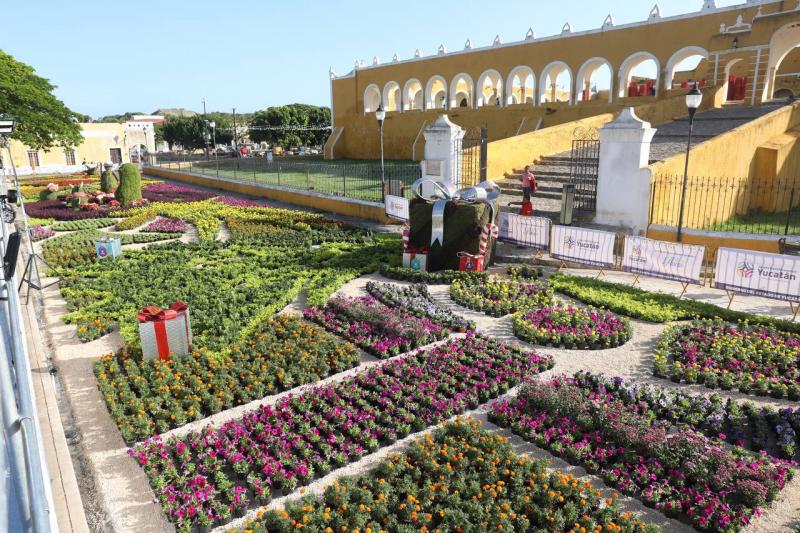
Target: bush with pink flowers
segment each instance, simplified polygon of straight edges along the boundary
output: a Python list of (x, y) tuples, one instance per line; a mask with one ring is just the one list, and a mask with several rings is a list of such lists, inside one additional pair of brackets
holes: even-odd
[(267, 504), (275, 491), (290, 492), (313, 479), (409, 434), (439, 423), (500, 395), (521, 381), (526, 374), (540, 372), (552, 367), (553, 360), (494, 340), (470, 335), (466, 338), (387, 362), (344, 381), (312, 388), (300, 394), (283, 398), (275, 406), (263, 406), (217, 428), (208, 428), (180, 437), (152, 437), (128, 452), (143, 468), (167, 517), (182, 531), (224, 523), (255, 505)]
[(764, 455), (757, 455), (740, 448), (730, 448), (720, 440), (708, 437), (688, 426), (675, 427), (652, 411), (640, 412), (636, 403), (625, 403), (603, 388), (594, 389), (585, 387), (571, 378), (562, 377), (547, 381), (531, 380), (523, 386), (516, 398), (500, 400), (491, 405), (490, 420), (564, 459), (602, 477), (610, 485), (672, 516), (687, 519), (701, 531), (734, 532), (748, 524), (752, 516), (758, 515), (760, 507), (773, 500), (793, 475), (793, 464)]
[(146, 226), (141, 230), (144, 232), (177, 233), (185, 233), (188, 229), (188, 224), (184, 221), (180, 219), (166, 217), (164, 218), (159, 218)]
[(165, 183), (153, 183), (142, 188), (142, 197), (151, 202), (163, 202), (167, 203), (182, 202), (197, 202), (207, 200), (216, 196), (216, 194), (207, 192), (193, 188)]
[(547, 307), (516, 313), (513, 318), (514, 332), (518, 338), (538, 345), (560, 347), (571, 349), (604, 349), (616, 347), (626, 343), (632, 337), (632, 330), (629, 319), (618, 316), (611, 312), (597, 309), (558, 305), (553, 307)]
[(366, 351), (380, 358), (391, 357), (444, 338), (450, 333), (449, 329), (427, 317), (417, 317), (408, 312), (386, 306), (372, 296), (353, 298), (339, 296), (333, 298), (323, 307), (312, 307), (304, 311), (304, 316), (329, 331), (349, 340)]

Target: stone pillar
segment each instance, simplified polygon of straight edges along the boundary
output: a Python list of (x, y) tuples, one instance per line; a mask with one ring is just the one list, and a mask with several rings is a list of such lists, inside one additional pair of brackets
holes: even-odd
[(651, 179), (651, 172), (649, 168), (650, 144), (656, 131), (650, 124), (639, 119), (635, 114), (633, 108), (629, 107), (624, 109), (618, 118), (607, 124), (599, 130), (600, 142), (600, 149), (595, 223), (615, 227), (641, 235), (647, 233)]
[(465, 130), (459, 126), (451, 122), (446, 114), (441, 114), (431, 126), (426, 127), (423, 133), (425, 140), (424, 159), (421, 164), (423, 177), (442, 182), (447, 181), (458, 183), (460, 178), (461, 170), (461, 154), (462, 140), (465, 134)]

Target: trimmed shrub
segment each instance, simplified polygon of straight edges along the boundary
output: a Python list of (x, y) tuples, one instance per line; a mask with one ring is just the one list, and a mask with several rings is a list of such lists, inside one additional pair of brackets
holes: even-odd
[(112, 193), (118, 188), (119, 182), (116, 175), (109, 169), (109, 170), (104, 171), (102, 175), (101, 174), (100, 185), (101, 191), (107, 193)]
[(128, 163), (122, 165), (119, 170), (119, 174), (120, 178), (118, 187), (115, 194), (116, 199), (125, 207), (131, 202), (142, 198), (141, 189), (141, 179), (138, 166), (134, 164)]

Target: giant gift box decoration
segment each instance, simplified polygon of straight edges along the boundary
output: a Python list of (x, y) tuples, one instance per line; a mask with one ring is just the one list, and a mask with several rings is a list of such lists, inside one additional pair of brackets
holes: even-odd
[[(500, 188), (489, 180), (472, 187), (459, 189), (450, 181), (441, 182), (422, 177), (412, 185), (414, 196), (410, 208), (410, 246), (414, 248), (427, 247), (427, 271), (458, 270), (462, 260), (467, 261), (466, 253), (472, 256), (478, 253), (481, 233), (487, 224), (494, 224), (497, 210), (496, 201), (500, 194)], [(483, 256), (484, 264), (488, 264), (490, 260), (489, 254), (478, 254)]]
[(410, 233), (410, 229), (407, 225), (403, 225), (403, 267), (412, 269), (418, 271), (427, 271), (427, 260), (429, 249), (428, 247), (413, 247), (409, 245)]
[(485, 225), (481, 233), (478, 250), (478, 254), (471, 254), (467, 252), (459, 252), (459, 270), (467, 272), (482, 272), (485, 268), (485, 259), (491, 243), (496, 240), (499, 234), (499, 229), (497, 225), (490, 223)]
[(192, 339), (192, 334), (190, 316), (188, 306), (184, 303), (179, 301), (174, 303), (168, 308), (163, 310), (156, 306), (145, 307), (137, 315), (141, 345), (144, 359), (149, 360), (161, 359), (167, 361), (171, 356), (182, 357), (190, 354)]
[(95, 245), (97, 258), (102, 259), (109, 257), (114, 258), (122, 254), (121, 243), (121, 238), (117, 237), (105, 237), (107, 238), (102, 238), (95, 241)]

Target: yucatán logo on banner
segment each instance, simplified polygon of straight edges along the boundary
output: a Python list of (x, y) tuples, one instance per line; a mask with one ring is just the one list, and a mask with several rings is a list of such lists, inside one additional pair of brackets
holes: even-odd
[(557, 259), (576, 262), (606, 268), (614, 267), (614, 244), (616, 236), (614, 233), (596, 230), (563, 226), (552, 226), (551, 251), (551, 256)]
[(545, 250), (549, 248), (550, 232), (550, 227), (551, 223), (549, 219), (541, 217), (533, 217), (523, 216), (513, 213), (501, 212), (499, 218), (499, 240), (505, 242), (536, 249)]
[(688, 283), (701, 284), (701, 273), (705, 250), (703, 246), (670, 243), (639, 237), (631, 236), (625, 238), (622, 266), (622, 270), (629, 273), (645, 275)]
[(715, 287), (734, 292), (759, 296), (793, 302), (800, 302), (800, 257), (725, 248), (718, 249), (715, 277)]

